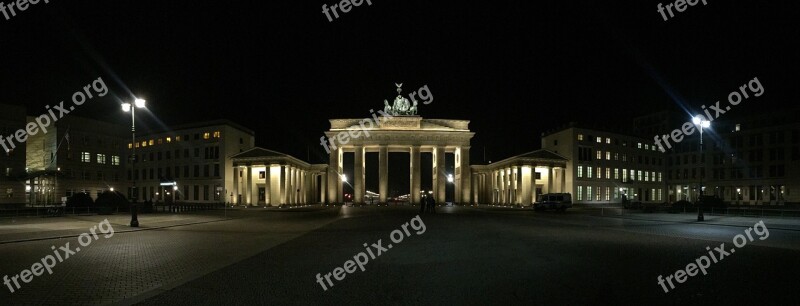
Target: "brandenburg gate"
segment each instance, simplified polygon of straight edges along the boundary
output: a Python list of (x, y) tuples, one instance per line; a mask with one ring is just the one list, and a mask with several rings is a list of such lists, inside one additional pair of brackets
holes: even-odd
[[(353, 202), (357, 204), (364, 203), (366, 191), (365, 184), (365, 153), (378, 152), (379, 199), (380, 203), (386, 203), (389, 190), (388, 153), (393, 152), (410, 153), (410, 202), (417, 205), (421, 199), (421, 153), (432, 153), (432, 186), (434, 198), (438, 203), (444, 203), (447, 180), (445, 168), (445, 154), (450, 153), (454, 154), (455, 171), (454, 175), (455, 195), (454, 203), (471, 203), (471, 175), (469, 159), (470, 141), (474, 134), (468, 130), (469, 121), (463, 120), (435, 119), (425, 119), (416, 114), (416, 100), (413, 106), (399, 94), (391, 107), (385, 100), (385, 107), (380, 116), (364, 119), (330, 119), (331, 129), (324, 134), (331, 140), (336, 141), (340, 133), (360, 132), (360, 137), (352, 137), (347, 141), (330, 147), (330, 159), (327, 171), (327, 203), (344, 203), (343, 186), (343, 153), (354, 153)], [(373, 120), (369, 127), (364, 124), (364, 120)]]

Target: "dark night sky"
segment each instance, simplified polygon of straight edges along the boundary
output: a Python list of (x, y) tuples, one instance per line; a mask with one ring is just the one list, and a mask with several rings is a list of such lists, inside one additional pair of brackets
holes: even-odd
[(654, 80), (659, 77), (687, 105), (695, 107), (723, 97), (753, 77), (759, 77), (767, 92), (755, 104), (735, 110), (741, 114), (766, 108), (775, 109), (795, 101), (798, 26), (795, 1), (709, 1), (709, 5), (691, 7), (665, 23), (656, 11), (657, 1), (517, 1), (489, 2), (373, 1), (373, 5), (356, 7), (331, 23), (321, 12), (322, 1), (59, 1), (41, 2), (7, 21), (0, 18), (1, 52), (0, 103), (27, 105), (29, 115), (44, 113), (44, 106), (69, 98), (72, 93), (99, 76), (104, 79), (114, 93), (81, 106), (74, 114), (127, 124), (128, 119), (119, 109), (119, 101), (134, 94), (146, 98), (155, 117), (143, 118), (143, 126), (157, 127), (157, 119), (168, 125), (221, 118), (231, 119), (256, 131), (257, 145), (305, 158), (309, 147), (312, 163), (328, 160), (318, 142), (330, 118), (364, 118), (396, 95), (393, 82), (404, 82), (405, 93), (427, 84), (434, 96), (434, 103), (421, 107), (422, 117), (471, 120), (473, 163), (483, 163), (482, 149), (487, 146), (487, 160), (497, 160), (539, 148), (541, 131), (573, 121), (629, 126), (633, 116), (676, 106), (676, 101)]

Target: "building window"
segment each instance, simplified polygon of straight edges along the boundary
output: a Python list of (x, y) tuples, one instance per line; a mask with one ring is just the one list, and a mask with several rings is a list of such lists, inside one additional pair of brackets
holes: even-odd
[(204, 133), (203, 134), (203, 138), (204, 140), (208, 140), (210, 137), (210, 133), (206, 132)]
[(627, 169), (622, 169), (622, 180), (623, 182), (627, 182), (628, 178), (627, 171)]
[(97, 154), (97, 163), (100, 164), (106, 164), (106, 155), (104, 154)]
[(87, 152), (81, 152), (81, 161), (87, 163), (91, 162), (91, 153)]
[(606, 144), (611, 144), (611, 138), (608, 138), (607, 136), (606, 140)]
[(582, 134), (578, 134), (578, 141), (583, 141), (584, 139), (584, 135)]
[(120, 164), (120, 156), (118, 156), (114, 155), (113, 157), (112, 155), (112, 165), (119, 166)]
[(535, 179), (537, 180), (541, 180), (542, 176), (541, 177), (541, 172), (535, 172)]
[(606, 152), (606, 160), (611, 160), (611, 152)]
[(203, 192), (204, 192), (203, 197), (204, 202), (209, 200), (209, 185), (204, 185)]
[(598, 179), (602, 178), (602, 167), (598, 167), (597, 170), (597, 177)]
[(577, 186), (577, 199), (578, 201), (582, 201), (583, 199), (583, 186)]
[(600, 201), (601, 199), (601, 187), (596, 187), (595, 196), (595, 201)]
[(266, 179), (266, 171), (259, 171), (259, 179)]
[(194, 165), (194, 176), (195, 178), (199, 177), (200, 173), (200, 170), (199, 165)]
[(638, 143), (637, 146), (638, 149), (642, 149), (642, 143)]
[[(578, 166), (577, 172), (577, 176), (578, 178), (582, 178), (583, 176), (583, 166)], [(537, 173), (538, 175), (538, 172)]]
[(606, 168), (606, 179), (610, 179), (611, 177), (610, 173), (611, 169), (612, 168)]
[(213, 138), (220, 138), (221, 136), (221, 135), (220, 131), (216, 131), (214, 132), (213, 133)]
[(594, 169), (590, 166), (588, 166), (587, 169), (587, 178), (592, 178), (593, 170)]
[(611, 192), (610, 191), (610, 187), (606, 187), (605, 190), (605, 201), (610, 201), (610, 196)]
[(614, 179), (617, 180), (619, 179), (619, 170), (620, 169), (616, 168), (614, 170)]
[(200, 200), (199, 199), (199, 185), (194, 185), (193, 187), (194, 198), (192, 198), (196, 201)]
[(219, 164), (214, 164), (214, 177), (219, 177), (220, 175), (220, 171), (219, 171), (220, 169)]
[(596, 138), (596, 142), (598, 143), (602, 143), (602, 137), (597, 136), (599, 137)]
[(592, 195), (592, 187), (590, 186), (585, 187), (587, 188), (587, 195), (586, 197), (587, 201), (591, 201)]
[(601, 150), (597, 150), (596, 153), (596, 160), (602, 160), (602, 152)]
[(203, 176), (205, 177), (209, 177), (209, 165), (204, 165), (203, 170)]

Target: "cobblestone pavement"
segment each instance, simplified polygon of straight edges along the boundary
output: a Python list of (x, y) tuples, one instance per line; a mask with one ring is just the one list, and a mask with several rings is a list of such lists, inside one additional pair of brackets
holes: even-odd
[[(604, 304), (685, 304), (689, 305), (731, 303), (793, 304), (797, 299), (795, 275), (800, 271), (799, 231), (772, 229), (767, 240), (750, 242), (741, 251), (709, 268), (709, 275), (693, 277), (666, 295), (656, 281), (658, 275), (667, 276), (706, 253), (705, 246), (731, 245), (732, 238), (747, 227), (599, 217), (578, 212), (554, 213), (461, 207), (439, 207), (437, 215), (421, 215), (427, 229), (422, 235), (412, 235), (356, 272), (324, 291), (315, 280), (316, 273), (327, 274), (378, 239), (390, 244), (389, 234), (418, 213), (415, 207), (335, 207), (276, 211), (256, 210), (228, 212), (231, 220), (116, 234), (108, 240), (102, 237), (54, 268), (54, 274), (36, 277), (15, 293), (0, 290), (0, 304), (21, 305), (59, 304), (64, 305), (136, 304), (149, 305), (340, 305), (391, 305)], [(66, 242), (77, 245), (77, 237), (4, 244), (0, 244), (0, 274), (15, 275)], [(122, 218), (114, 227), (117, 232), (126, 226)], [(90, 226), (99, 219), (81, 220)], [(220, 216), (204, 215), (196, 218), (216, 218)]]
[(410, 237), (367, 265), (366, 270), (348, 274), (325, 292), (316, 281), (314, 276), (331, 272), (363, 249), (362, 244), (382, 239), (387, 242), (389, 233), (417, 214), (414, 209), (347, 211), (351, 218), (337, 221), (238, 263), (216, 271), (144, 301), (142, 305), (489, 305), (574, 304), (640, 305), (791, 304), (796, 302), (796, 275), (800, 268), (796, 258), (800, 253), (796, 249), (797, 231), (771, 230), (768, 240), (752, 242), (732, 257), (711, 266), (709, 275), (694, 277), (666, 295), (657, 282), (657, 275), (667, 276), (707, 253), (705, 246), (717, 246), (743, 231), (742, 227), (602, 218), (572, 213), (560, 214), (487, 210), (470, 208), (441, 208), (436, 215), (422, 215), (427, 228), (423, 235)]
[[(337, 216), (332, 210), (324, 211), (317, 210), (306, 212), (284, 212), (272, 213), (260, 211), (240, 212), (230, 212), (237, 218), (232, 220), (123, 233), (117, 231), (128, 230), (126, 218), (116, 218), (112, 225), (116, 233), (107, 239), (101, 235), (99, 239), (54, 267), (52, 275), (44, 274), (33, 279), (30, 283), (20, 283), (23, 287), (12, 294), (5, 285), (0, 292), (1, 305), (41, 305), (45, 304), (72, 305), (99, 305), (117, 302), (194, 278), (247, 258), (334, 220)], [(66, 238), (13, 243), (0, 245), (0, 275), (14, 276), (24, 269), (30, 269), (32, 264), (53, 253), (51, 246), (59, 247), (69, 242), (72, 249), (78, 246), (78, 238)], [(220, 220), (219, 216), (184, 216), (176, 218), (163, 218), (158, 220), (165, 225), (179, 221)], [(90, 227), (103, 219), (96, 216), (79, 221), (86, 224), (79, 233), (88, 232)], [(153, 226), (156, 221), (144, 215), (140, 220), (142, 225)], [(66, 221), (49, 221), (52, 225)], [(70, 226), (76, 226), (74, 221), (70, 221)]]

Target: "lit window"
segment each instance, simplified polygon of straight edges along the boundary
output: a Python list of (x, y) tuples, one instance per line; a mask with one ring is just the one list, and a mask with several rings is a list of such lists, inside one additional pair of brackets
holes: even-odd
[(104, 154), (97, 154), (97, 163), (100, 164), (105, 164), (106, 162), (106, 155)]
[(166, 141), (167, 143), (171, 143), (172, 142), (172, 138), (170, 137), (166, 137)]
[(622, 180), (623, 182), (627, 182), (628, 178), (627, 171), (627, 169), (623, 169), (622, 172), (622, 176), (623, 174)]
[(91, 162), (91, 153), (87, 152), (81, 152), (81, 161), (86, 163)]
[(616, 168), (614, 170), (614, 178), (615, 180), (619, 179), (619, 170), (620, 169)]
[(602, 151), (600, 150), (599, 149), (596, 153), (596, 160), (602, 160)]
[(606, 140), (606, 144), (611, 144), (611, 138), (608, 138), (607, 136)]
[(203, 139), (207, 140), (208, 139), (210, 138), (210, 133), (207, 132), (203, 134)]
[(606, 179), (610, 179), (611, 178), (610, 174), (611, 168), (606, 168)]
[(736, 124), (735, 127), (735, 131), (738, 132), (741, 130), (741, 124)]
[(599, 167), (597, 169), (597, 177), (598, 179), (602, 178), (602, 169), (603, 168)]
[(213, 134), (213, 138), (220, 138), (220, 134), (221, 135), (219, 131), (215, 131)]
[(119, 164), (120, 166), (120, 156), (112, 156), (112, 165), (118, 166)]
[(154, 146), (155, 141), (154, 143), (154, 139), (150, 139), (148, 145), (152, 146), (153, 144)]
[(181, 136), (176, 136), (175, 138), (176, 142), (180, 142), (181, 140)]
[(643, 171), (639, 170), (637, 172), (637, 180), (640, 181), (642, 180), (642, 172)]
[(582, 178), (583, 176), (583, 166), (578, 166), (578, 167), (577, 171), (578, 169), (577, 176), (578, 178)]
[(610, 187), (606, 187), (605, 190), (605, 201), (609, 201), (610, 199)]
[(587, 195), (586, 199), (589, 201), (591, 201), (592, 195), (592, 188), (591, 186), (587, 186)]
[(595, 199), (596, 201), (600, 201), (601, 199), (601, 187), (596, 187)]
[(577, 199), (578, 201), (582, 201), (583, 199), (583, 186), (577, 186)]
[(614, 159), (615, 161), (619, 160), (619, 153), (614, 153)]
[(645, 171), (644, 174), (644, 181), (649, 181), (649, 172)]
[(649, 150), (650, 149), (649, 144), (645, 144), (644, 146), (645, 150)]
[(160, 137), (157, 141), (157, 142), (159, 145), (163, 144), (163, 139), (161, 138)]
[(131, 149), (132, 149), (133, 146), (132, 143), (128, 143), (128, 148)]
[(596, 140), (597, 143), (602, 143), (602, 137), (597, 137)]
[(660, 171), (658, 174), (658, 182), (662, 182), (662, 174)]
[(611, 152), (606, 152), (606, 160), (611, 160)]
[(584, 135), (582, 134), (578, 134), (578, 141), (583, 141), (584, 139)]
[(587, 178), (592, 178), (593, 170), (594, 169), (590, 166), (588, 166), (587, 169)]
[(638, 143), (637, 147), (638, 145), (638, 149), (642, 149), (642, 143)]

